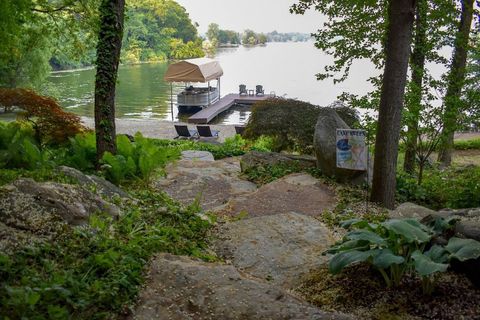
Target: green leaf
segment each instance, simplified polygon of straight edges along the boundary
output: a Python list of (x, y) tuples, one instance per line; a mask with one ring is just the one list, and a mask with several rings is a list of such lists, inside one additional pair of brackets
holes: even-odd
[(376, 253), (374, 257), (372, 263), (378, 268), (385, 269), (389, 268), (392, 264), (401, 264), (405, 262), (405, 261), (404, 257), (395, 255), (390, 249), (380, 249), (377, 254)]
[(454, 237), (449, 240), (449, 242), (445, 248), (447, 251), (451, 253), (450, 258), (454, 258), (460, 261), (464, 261), (472, 259), (480, 258), (480, 242), (472, 239), (463, 239)]
[(445, 272), (448, 268), (448, 264), (439, 263), (435, 262), (428, 256), (421, 253), (418, 249), (412, 254), (412, 258), (414, 262), (415, 271), (416, 270), (420, 276), (428, 276), (434, 273), (441, 272)]
[(27, 298), (26, 296), (27, 302), (30, 306), (34, 306), (39, 300), (41, 297), (42, 296), (38, 293), (33, 291), (31, 291), (27, 293)]
[(374, 253), (375, 255), (375, 250), (363, 251), (353, 250), (349, 250), (351, 251), (346, 251), (339, 253), (332, 257), (329, 263), (329, 271), (333, 274), (337, 274), (341, 271), (346, 267), (355, 263), (363, 262), (368, 260)]
[(444, 263), (448, 261), (448, 251), (443, 248), (444, 247), (437, 245), (433, 245), (428, 251), (424, 252), (425, 255), (429, 257), (432, 261), (439, 263)]
[(431, 239), (431, 235), (424, 231), (420, 223), (416, 223), (409, 219), (400, 220), (398, 219), (392, 219), (384, 222), (382, 224), (386, 229), (394, 233), (403, 237), (409, 243), (413, 242), (422, 243), (426, 243)]
[(373, 244), (380, 245), (386, 245), (386, 241), (382, 237), (375, 233), (371, 231), (367, 230), (357, 230), (349, 232), (346, 236), (346, 238), (353, 240), (363, 240), (368, 241)]
[(335, 245), (323, 253), (328, 254), (334, 254), (339, 252), (351, 250), (355, 249), (356, 250), (363, 251), (367, 249), (369, 249), (369, 244), (370, 242), (363, 240), (348, 240)]
[(356, 219), (351, 219), (343, 221), (340, 224), (341, 227), (345, 229), (348, 229), (353, 226), (359, 226), (361, 229), (364, 226), (368, 225), (368, 222), (362, 219), (354, 218)]

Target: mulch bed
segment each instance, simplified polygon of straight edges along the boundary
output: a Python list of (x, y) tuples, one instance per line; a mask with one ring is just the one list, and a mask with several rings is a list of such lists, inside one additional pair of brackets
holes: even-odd
[(480, 289), (475, 287), (467, 278), (462, 275), (450, 272), (439, 275), (434, 293), (430, 296), (423, 296), (420, 279), (408, 275), (399, 287), (393, 288), (386, 288), (383, 280), (379, 273), (365, 265), (357, 265), (346, 269), (338, 275), (331, 275), (326, 267), (311, 272), (304, 280), (301, 286), (297, 290), (306, 300), (324, 310), (341, 312), (353, 315), (359, 319), (446, 319), (480, 319)]

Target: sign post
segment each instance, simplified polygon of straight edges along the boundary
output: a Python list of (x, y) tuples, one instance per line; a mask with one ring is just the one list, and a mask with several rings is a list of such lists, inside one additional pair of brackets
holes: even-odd
[(365, 130), (349, 129), (336, 129), (336, 159), (337, 167), (349, 170), (366, 171), (366, 211), (368, 214), (368, 199), (369, 151), (366, 141), (367, 132)]

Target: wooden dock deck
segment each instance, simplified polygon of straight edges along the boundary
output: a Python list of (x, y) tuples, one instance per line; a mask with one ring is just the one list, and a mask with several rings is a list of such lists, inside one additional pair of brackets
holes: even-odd
[(233, 93), (225, 96), (221, 98), (215, 103), (210, 106), (205, 108), (200, 111), (189, 117), (188, 122), (192, 123), (201, 124), (207, 124), (211, 121), (217, 116), (221, 113), (227, 110), (231, 107), (236, 104), (253, 104), (256, 102), (265, 100), (271, 97), (270, 95), (258, 96), (233, 94)]

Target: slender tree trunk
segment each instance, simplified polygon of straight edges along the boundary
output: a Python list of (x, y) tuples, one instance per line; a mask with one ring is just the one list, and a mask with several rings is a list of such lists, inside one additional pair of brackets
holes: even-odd
[(454, 135), (456, 128), (457, 117), (461, 103), (461, 94), (465, 79), (466, 71), (466, 66), (468, 50), (468, 44), (473, 15), (473, 8), (474, 0), (462, 0), (462, 11), (458, 31), (456, 35), (454, 52), (451, 66), (446, 95), (444, 99), (444, 103), (445, 109), (443, 117), (443, 128), (440, 147), (439, 158), (442, 167), (446, 167), (451, 165), (454, 142)]
[(412, 39), (412, 31), (416, 4), (416, 0), (390, 0), (388, 11), (388, 19), (389, 23), (387, 33), (386, 58), (379, 112), (375, 150), (373, 182), (371, 199), (387, 208), (393, 208), (395, 203), (396, 181), (396, 171), (402, 112), (410, 51), (410, 47)]
[(414, 173), (415, 170), (418, 127), (421, 109), (422, 91), (425, 66), (427, 16), (428, 4), (427, 0), (419, 0), (416, 10), (415, 25), (415, 32), (414, 49), (411, 58), (411, 70), (412, 74), (410, 98), (407, 102), (407, 106), (409, 114), (409, 118), (407, 120), (407, 127), (408, 125), (404, 163), (404, 171), (408, 173)]
[(97, 69), (95, 87), (95, 121), (97, 156), (97, 160), (100, 160), (105, 152), (116, 153), (115, 103), (115, 94), (117, 77), (122, 41), (124, 21), (124, 16), (125, 0), (102, 0), (100, 8), (100, 29), (97, 47), (97, 58), (96, 63)]

